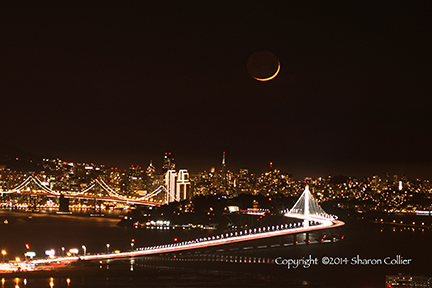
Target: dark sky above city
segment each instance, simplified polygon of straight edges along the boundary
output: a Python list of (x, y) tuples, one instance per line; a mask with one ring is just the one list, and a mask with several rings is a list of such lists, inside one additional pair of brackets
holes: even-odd
[[(268, 170), (269, 163), (295, 177), (337, 175), (366, 176), (385, 172), (432, 179), (431, 93), (432, 41), (432, 1), (254, 1), (245, 1), (4, 1), (0, 5), (0, 58), (1, 142), (41, 155), (60, 157), (68, 161), (91, 161), (121, 166), (136, 164), (146, 167), (151, 159), (159, 169), (165, 150), (175, 154), (177, 167), (197, 171), (221, 166), (222, 151), (226, 151), (228, 169), (247, 168), (257, 172)], [(280, 60), (280, 73), (271, 81), (263, 82), (253, 79), (247, 69), (248, 58), (256, 51), (270, 51)]]

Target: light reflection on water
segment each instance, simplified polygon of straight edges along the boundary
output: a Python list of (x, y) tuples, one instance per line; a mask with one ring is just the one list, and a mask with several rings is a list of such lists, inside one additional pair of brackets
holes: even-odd
[[(1, 281), (2, 288), (6, 288), (11, 287), (20, 288), (29, 287), (29, 288), (48, 287), (52, 288), (55, 287), (70, 287), (71, 282), (71, 278), (56, 278), (52, 277), (46, 278), (36, 278), (28, 280), (27, 278), (22, 278), (17, 277), (9, 279), (3, 277)], [(57, 285), (54, 284), (57, 283)]]

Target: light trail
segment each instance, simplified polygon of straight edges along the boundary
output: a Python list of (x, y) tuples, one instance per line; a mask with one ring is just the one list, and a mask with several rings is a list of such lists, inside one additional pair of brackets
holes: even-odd
[[(332, 220), (325, 218), (311, 216), (307, 220), (321, 222), (320, 224), (312, 226), (306, 227), (285, 228), (280, 230), (263, 232), (253, 232), (253, 229), (242, 231), (247, 235), (227, 236), (216, 236), (220, 239), (204, 240), (200, 241), (200, 239), (177, 243), (159, 245), (148, 247), (138, 248), (134, 251), (116, 253), (98, 254), (68, 257), (59, 257), (51, 259), (43, 259), (31, 260), (30, 263), (37, 265), (58, 262), (72, 262), (80, 260), (102, 260), (133, 257), (176, 252), (212, 247), (243, 242), (281, 236), (309, 232), (329, 228), (334, 228), (342, 226), (346, 223), (338, 220)], [(271, 229), (275, 229), (273, 225)]]

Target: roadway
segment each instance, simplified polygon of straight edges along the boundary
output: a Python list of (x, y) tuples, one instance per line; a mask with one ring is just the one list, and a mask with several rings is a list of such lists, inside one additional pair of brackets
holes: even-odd
[[(141, 200), (134, 200), (133, 198), (127, 199), (121, 199), (114, 197), (101, 196), (87, 195), (78, 195), (76, 196), (64, 194), (64, 198), (69, 198), (91, 200), (103, 201), (110, 202), (123, 203), (135, 205), (159, 206), (161, 203), (147, 201)], [(21, 195), (40, 196), (53, 197), (59, 197), (59, 195), (55, 195), (50, 193), (44, 192), (38, 193), (22, 191), (20, 192), (12, 192)], [(3, 192), (1, 193), (5, 193), (7, 192)]]
[(310, 227), (289, 227), (286, 225), (278, 225), (265, 229), (270, 231), (263, 231), (260, 227), (261, 232), (257, 229), (251, 229), (238, 232), (230, 237), (231, 233), (224, 233), (219, 236), (215, 236), (210, 239), (199, 239), (183, 242), (139, 248), (133, 251), (116, 253), (96, 254), (79, 256), (65, 257), (58, 257), (51, 259), (39, 259), (31, 260), (30, 263), (36, 265), (53, 263), (54, 262), (72, 262), (80, 260), (100, 260), (124, 258), (152, 255), (166, 253), (172, 253), (224, 245), (268, 238), (302, 233), (343, 226), (345, 223), (338, 220), (333, 220), (322, 217), (310, 216), (310, 221), (320, 222), (319, 224), (308, 226)]

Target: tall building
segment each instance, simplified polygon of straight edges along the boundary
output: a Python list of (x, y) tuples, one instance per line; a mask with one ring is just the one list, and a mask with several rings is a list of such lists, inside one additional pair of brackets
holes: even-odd
[(162, 172), (163, 174), (167, 173), (168, 170), (174, 170), (175, 168), (175, 161), (174, 157), (171, 152), (165, 152), (164, 159), (163, 158)]
[(146, 175), (149, 176), (149, 177), (154, 175), (155, 173), (155, 169), (156, 171), (154, 164), (153, 166), (152, 161), (150, 161), (150, 163), (146, 170)]
[(251, 193), (252, 191), (252, 189), (250, 181), (250, 177), (248, 169), (240, 169), (239, 171), (238, 178), (236, 182), (236, 191), (238, 194), (243, 193)]
[(120, 192), (125, 195), (127, 192), (128, 188), (128, 184), (129, 180), (128, 174), (125, 169), (124, 171), (120, 173), (120, 179), (119, 184)]
[(166, 199), (166, 203), (170, 203), (176, 201), (176, 184), (177, 172), (176, 174), (175, 170), (168, 170), (165, 175), (165, 182), (167, 193)]
[(143, 172), (142, 168), (138, 165), (134, 166), (135, 165), (131, 165), (128, 170), (128, 193), (135, 193), (139, 191), (143, 190), (144, 182), (142, 178)]
[(167, 193), (165, 201), (166, 203), (170, 203), (176, 201), (181, 202), (179, 201), (185, 200), (190, 198), (190, 185), (189, 174), (186, 169), (181, 169), (178, 173), (174, 170), (168, 170), (165, 176), (165, 182)]
[(226, 164), (225, 151), (223, 151), (222, 160), (222, 164), (220, 188), (220, 192), (228, 194), (227, 187), (227, 173)]
[(188, 171), (185, 169), (180, 169), (178, 173), (176, 184), (176, 197), (178, 197), (175, 201), (185, 200), (190, 198), (189, 191), (190, 184)]

